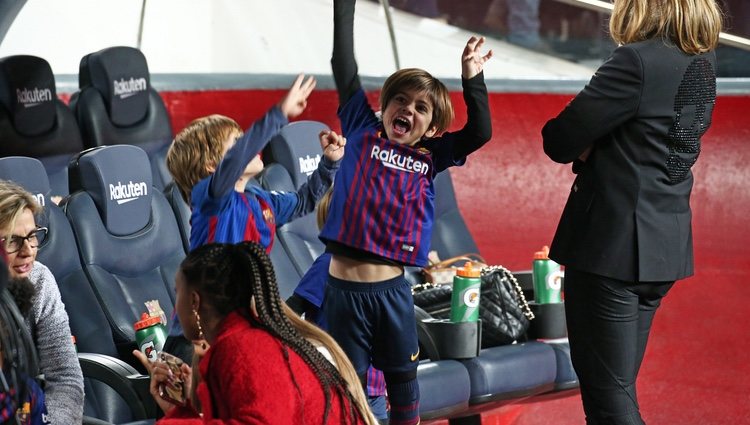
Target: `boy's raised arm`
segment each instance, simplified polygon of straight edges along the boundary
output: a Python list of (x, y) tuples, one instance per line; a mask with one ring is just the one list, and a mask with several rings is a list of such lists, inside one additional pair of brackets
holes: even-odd
[(482, 56), (481, 49), (485, 41), (484, 37), (472, 36), (467, 42), (461, 56), (463, 96), (467, 109), (467, 121), (463, 128), (455, 132), (444, 133), (435, 147), (439, 149), (450, 149), (455, 161), (461, 161), (469, 155), (480, 148), (492, 138), (492, 124), (487, 89), (484, 81), (483, 66), (493, 55), (492, 49)]
[(354, 36), (353, 32), (355, 5), (355, 0), (334, 0), (334, 22), (333, 51), (331, 61), (333, 74), (339, 96), (340, 105), (345, 104), (361, 86), (358, 74), (358, 69), (354, 53)]
[(472, 78), (482, 72), (484, 64), (493, 56), (493, 51), (490, 49), (486, 55), (481, 55), (481, 49), (485, 41), (485, 37), (472, 36), (468, 41), (462, 53), (461, 61), (462, 63), (462, 78), (467, 80)]
[(308, 98), (315, 87), (317, 81), (311, 76), (306, 79), (304, 75), (300, 73), (296, 78), (286, 95), (262, 117), (254, 122), (250, 128), (246, 131), (228, 151), (217, 166), (211, 178), (209, 189), (212, 197), (219, 198), (234, 190), (235, 183), (241, 176), (247, 165), (266, 145), (282, 126), (287, 124), (289, 118), (293, 118), (301, 114), (306, 107)]

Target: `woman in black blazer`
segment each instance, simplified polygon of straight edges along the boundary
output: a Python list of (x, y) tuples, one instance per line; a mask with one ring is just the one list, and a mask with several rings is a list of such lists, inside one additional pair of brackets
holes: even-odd
[(635, 385), (655, 311), (674, 282), (693, 273), (690, 197), (693, 181), (691, 169), (700, 152), (700, 138), (710, 126), (716, 94), (716, 59), (713, 51), (718, 42), (722, 16), (715, 0), (615, 0), (610, 25), (611, 36), (619, 45), (584, 88), (557, 117), (547, 122), (542, 131), (545, 154), (558, 163), (573, 163), (572, 170), (577, 174), (553, 241), (549, 257), (566, 266), (565, 289), (566, 312), (572, 360), (580, 382), (583, 405), (588, 424), (642, 424)]

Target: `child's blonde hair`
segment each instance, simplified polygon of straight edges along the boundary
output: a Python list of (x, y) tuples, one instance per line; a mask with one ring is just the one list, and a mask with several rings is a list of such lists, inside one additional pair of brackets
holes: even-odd
[(619, 44), (626, 44), (658, 37), (671, 40), (676, 46), (686, 53), (691, 54), (698, 54), (710, 51), (716, 48), (722, 27), (722, 14), (715, 0), (615, 0), (612, 14), (609, 25), (611, 37)]
[(333, 189), (333, 185), (331, 185), (317, 203), (316, 208), (316, 219), (318, 228), (322, 229), (328, 216), (328, 212), (332, 195)]
[(181, 131), (175, 137), (169, 149), (166, 160), (167, 167), (186, 202), (190, 203), (190, 194), (193, 188), (198, 182), (211, 174), (210, 168), (215, 168), (220, 162), (224, 154), (224, 143), (234, 134), (241, 135), (243, 131), (237, 122), (225, 116), (215, 114), (193, 120)]
[(432, 103), (433, 110), (432, 119), (428, 127), (437, 129), (436, 136), (448, 129), (454, 118), (454, 112), (449, 92), (445, 85), (426, 71), (416, 68), (400, 69), (388, 77), (383, 86), (380, 95), (380, 104), (381, 110), (385, 110), (387, 105), (397, 94), (406, 90), (412, 90), (426, 93)]
[[(13, 182), (5, 180), (0, 180), (0, 229), (11, 231), (15, 228), (16, 222), (19, 216), (27, 209), (35, 216), (42, 212), (42, 208), (33, 195), (19, 185)], [(0, 235), (0, 237), (7, 237), (12, 235)]]

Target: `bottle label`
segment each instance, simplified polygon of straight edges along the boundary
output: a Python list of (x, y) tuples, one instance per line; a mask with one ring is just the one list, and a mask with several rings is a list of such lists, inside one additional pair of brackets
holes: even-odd
[(154, 342), (154, 335), (152, 334), (147, 337), (140, 345), (140, 351), (144, 353), (149, 361), (153, 362), (157, 360), (157, 349)]
[(470, 308), (476, 308), (479, 304), (480, 296), (478, 287), (470, 287), (464, 292), (463, 296), (463, 300), (465, 305)]
[(546, 284), (548, 289), (556, 291), (560, 291), (562, 286), (563, 271), (557, 269), (548, 274), (546, 278)]

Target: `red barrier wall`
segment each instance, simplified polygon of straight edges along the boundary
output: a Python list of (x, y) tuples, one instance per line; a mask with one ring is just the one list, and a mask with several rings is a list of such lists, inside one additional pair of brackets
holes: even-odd
[[(747, 330), (746, 286), (750, 283), (750, 261), (746, 245), (750, 235), (750, 150), (750, 127), (746, 116), (750, 106), (750, 96), (721, 96), (717, 101), (712, 127), (703, 139), (701, 156), (693, 170), (696, 181), (692, 198), (696, 275), (676, 285), (664, 302), (655, 321), (638, 384), (639, 399), (645, 422), (660, 424), (750, 424), (747, 414), (750, 408), (746, 382), (750, 367), (750, 342)], [(530, 268), (532, 253), (551, 239), (573, 178), (569, 168), (547, 160), (541, 149), (540, 130), (546, 120), (558, 113), (572, 95), (493, 93), (491, 97), (494, 135), (490, 143), (471, 157), (466, 166), (452, 170), (460, 208), (482, 253), (490, 263), (499, 263), (516, 270)], [(179, 130), (192, 118), (212, 113), (224, 113), (246, 126), (280, 98), (283, 91), (256, 91), (162, 93), (172, 116), (175, 130)], [(483, 415), (483, 424), (544, 425), (577, 425), (584, 422), (580, 399), (575, 396), (553, 400), (536, 398)], [(302, 119), (315, 119), (338, 129), (335, 111), (337, 100), (333, 91), (316, 91)], [(458, 108), (457, 123), (465, 120), (465, 110)], [(463, 106), (457, 94), (453, 101)]]
[[(529, 268), (533, 251), (550, 242), (573, 178), (569, 167), (553, 163), (542, 153), (540, 131), (546, 120), (558, 113), (572, 95), (493, 93), (491, 99), (493, 122), (493, 139), (488, 145), (472, 156), (464, 167), (452, 169), (460, 208), (481, 251), (489, 262), (503, 264), (513, 269)], [(746, 257), (745, 241), (750, 235), (750, 215), (744, 211), (750, 207), (750, 191), (742, 187), (743, 182), (750, 182), (750, 170), (745, 164), (750, 163), (750, 128), (746, 123), (745, 111), (750, 110), (750, 96), (725, 96), (718, 99), (712, 127), (704, 138), (702, 153), (694, 169), (696, 180), (693, 198), (695, 243), (697, 268), (708, 265), (749, 268), (750, 261)], [(283, 90), (241, 90), (237, 91), (162, 92), (177, 132), (194, 118), (213, 113), (225, 114), (235, 119), (243, 126), (247, 126), (281, 98)], [(334, 128), (340, 128), (335, 113), (337, 102), (335, 93), (331, 90), (314, 92), (305, 113), (298, 119), (312, 119), (324, 122)], [(461, 123), (466, 118), (463, 103), (457, 93), (453, 98), (457, 108), (457, 122)]]

